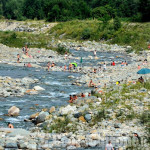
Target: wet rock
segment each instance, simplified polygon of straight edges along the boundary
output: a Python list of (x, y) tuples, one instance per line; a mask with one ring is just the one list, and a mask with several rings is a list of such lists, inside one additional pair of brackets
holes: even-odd
[(39, 114), (39, 112), (36, 112), (38, 113), (33, 114), (28, 118), (31, 120), (37, 118)]
[(49, 113), (51, 113), (55, 112), (55, 106), (52, 106), (50, 109)]
[(0, 118), (0, 121), (5, 120), (2, 118)]
[(11, 116), (18, 116), (20, 111), (20, 109), (15, 106), (13, 106), (8, 110), (8, 114)]

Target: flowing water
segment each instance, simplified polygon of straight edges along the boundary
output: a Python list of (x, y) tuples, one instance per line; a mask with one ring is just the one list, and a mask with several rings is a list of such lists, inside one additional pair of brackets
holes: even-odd
[[(5, 64), (0, 64), (0, 76), (9, 76), (13, 78), (21, 78), (26, 77), (37, 78), (41, 82), (31, 85), (30, 89), (31, 88), (37, 84), (45, 89), (45, 91), (43, 91), (36, 95), (26, 95), (22, 97), (8, 97), (6, 98), (0, 97), (0, 118), (4, 118), (4, 121), (0, 121), (0, 127), (5, 127), (7, 126), (6, 122), (10, 122), (14, 125), (15, 129), (16, 127), (28, 129), (29, 127), (33, 126), (33, 124), (29, 122), (24, 122), (24, 119), (28, 118), (30, 115), (39, 111), (43, 108), (49, 108), (52, 106), (59, 106), (67, 104), (69, 99), (69, 95), (78, 94), (76, 93), (81, 93), (82, 91), (89, 90), (88, 87), (83, 86), (79, 87), (74, 85), (72, 85), (73, 79), (68, 78), (68, 76), (72, 75), (76, 77), (78, 77), (82, 74), (66, 72), (48, 72), (42, 69), (28, 68), (12, 66)], [(68, 60), (72, 62), (76, 61), (78, 64), (80, 61), (80, 59), (75, 59), (78, 57), (83, 57), (83, 65), (88, 66), (94, 66), (100, 61), (122, 61), (126, 60), (129, 62), (130, 59), (125, 55), (124, 54), (112, 53), (97, 52), (97, 56), (102, 59), (95, 60), (97, 59), (88, 59), (88, 56), (93, 55), (93, 52), (82, 51), (78, 51), (70, 50), (70, 52), (76, 57), (72, 60)], [(3, 115), (8, 113), (8, 109), (14, 105), (20, 108), (20, 115), (17, 117), (11, 117), (5, 116)]]

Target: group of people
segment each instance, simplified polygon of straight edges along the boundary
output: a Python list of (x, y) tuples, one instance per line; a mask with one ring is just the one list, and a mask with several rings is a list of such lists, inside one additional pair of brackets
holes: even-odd
[(51, 65), (49, 61), (47, 64), (47, 70), (50, 71), (48, 70), (56, 65), (53, 61)]
[[(23, 53), (27, 56), (29, 57), (28, 51), (29, 53), (29, 48), (27, 46), (26, 44), (26, 46), (22, 48)], [(20, 63), (20, 54), (17, 54), (17, 63)], [(26, 64), (23, 65), (27, 67), (32, 67), (30, 63)], [(31, 56), (30, 55), (30, 57), (31, 57)]]
[(29, 56), (28, 51), (29, 53), (29, 49), (27, 45), (24, 45), (26, 46), (22, 48), (23, 53), (27, 56)]
[(122, 61), (121, 64), (121, 66), (127, 66), (129, 64), (125, 61)]
[[(74, 103), (78, 98), (78, 96), (76, 95), (72, 95), (74, 96), (70, 95), (69, 102), (70, 103)], [(81, 93), (79, 97), (84, 98), (87, 96), (83, 93)], [(88, 97), (92, 96), (91, 95), (90, 91), (88, 94)]]

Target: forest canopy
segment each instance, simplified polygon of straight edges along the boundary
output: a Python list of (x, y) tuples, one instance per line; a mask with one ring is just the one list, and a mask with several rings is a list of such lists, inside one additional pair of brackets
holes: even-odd
[(87, 19), (91, 18), (91, 19), (95, 18), (103, 21), (104, 20), (109, 20), (117, 16), (117, 17), (122, 18), (127, 18), (133, 21), (145, 22), (150, 21), (150, 0), (0, 0), (0, 16), (9, 19), (23, 20), (30, 19), (44, 19), (48, 21), (67, 21), (77, 19)]

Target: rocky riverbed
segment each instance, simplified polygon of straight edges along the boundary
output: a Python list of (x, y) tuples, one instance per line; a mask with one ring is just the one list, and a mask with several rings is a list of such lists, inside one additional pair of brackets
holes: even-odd
[[(139, 56), (133, 53), (129, 55), (125, 54), (126, 49), (131, 47), (121, 47), (117, 45), (110, 46), (103, 44), (94, 42), (76, 43), (60, 42), (70, 49), (76, 49), (66, 59), (62, 56), (50, 50), (40, 49), (30, 49), (30, 57), (25, 56), (21, 49), (11, 48), (1, 45), (0, 48), (0, 52), (1, 63), (5, 63), (20, 67), (29, 62), (31, 63), (33, 67), (46, 70), (46, 63), (49, 61), (53, 61), (58, 65), (50, 69), (50, 72), (55, 71), (63, 71), (63, 66), (71, 61), (79, 62), (80, 60), (81, 54), (77, 55), (76, 52), (89, 52), (83, 56), (84, 64), (81, 70), (79, 66), (71, 72), (78, 72), (82, 75), (77, 77), (74, 75), (68, 75), (68, 77), (74, 79), (73, 84), (79, 86), (79, 87), (88, 86), (91, 79), (97, 87), (92, 89), (94, 96), (88, 97), (88, 93), (84, 92), (86, 96), (85, 98), (78, 98), (78, 100), (72, 104), (67, 104), (64, 106), (58, 107), (54, 106), (40, 110), (24, 120), (27, 121), (32, 122), (38, 127), (34, 127), (28, 131), (17, 129), (0, 129), (0, 138), (2, 139), (0, 143), (2, 149), (6, 148), (19, 149), (81, 149), (100, 147), (97, 149), (103, 149), (108, 140), (111, 140), (115, 148), (125, 149), (128, 147), (140, 147), (144, 150), (148, 150), (149, 146), (146, 142), (147, 133), (145, 129), (148, 124), (142, 124), (141, 117), (144, 111), (148, 112), (149, 94), (149, 87), (141, 84), (136, 82), (139, 76), (137, 73), (139, 64), (142, 68), (149, 67), (149, 62), (143, 62), (144, 59), (149, 57), (149, 53), (143, 54)], [(31, 84), (39, 82), (39, 79), (26, 78), (17, 79), (9, 77), (1, 77), (0, 80), (2, 89), (1, 96), (5, 97), (14, 96), (23, 96), (30, 89), (33, 93), (39, 90), (33, 88), (29, 88), (30, 83)], [(114, 54), (109, 51), (117, 51), (117, 55), (107, 57), (102, 60), (102, 50), (112, 55)], [(134, 133), (138, 133), (142, 140), (140, 144), (135, 136), (134, 138)], [(21, 59), (21, 63), (16, 63), (16, 57), (19, 52)], [(121, 66), (121, 62), (126, 60), (129, 62), (128, 65)], [(95, 48), (98, 52), (97, 57), (93, 57), (93, 51)], [(110, 66), (110, 62), (114, 60), (116, 62), (116, 66)], [(106, 71), (103, 67), (104, 61), (107, 65)], [(135, 138), (135, 140), (134, 146), (131, 139)], [(97, 69), (96, 73), (93, 72), (93, 68)], [(118, 80), (120, 84), (115, 84)], [(146, 79), (150, 78), (147, 74)], [(101, 64), (101, 69), (98, 68)], [(75, 94), (80, 94), (81, 91)]]

